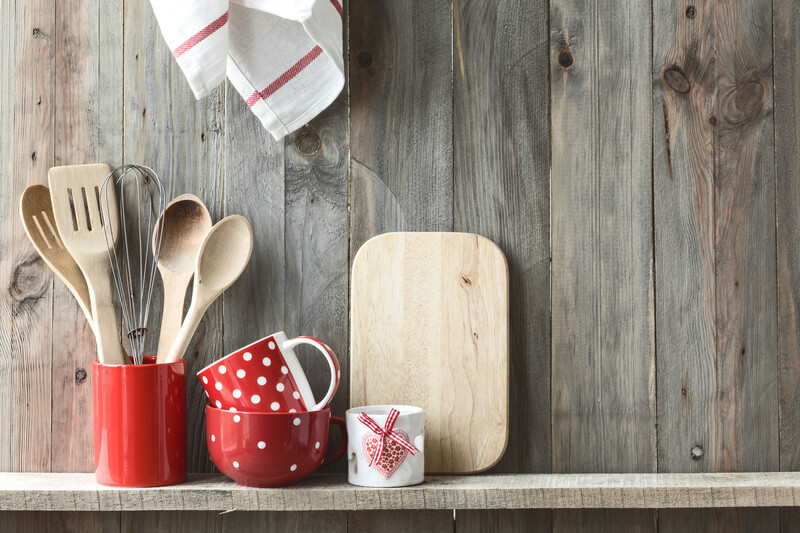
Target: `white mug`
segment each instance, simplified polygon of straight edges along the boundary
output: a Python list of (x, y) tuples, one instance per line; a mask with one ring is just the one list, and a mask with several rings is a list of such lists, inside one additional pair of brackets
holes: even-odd
[[(418, 484), (424, 480), (424, 413), (420, 407), (397, 405), (378, 405), (352, 408), (346, 411), (346, 419), (348, 442), (347, 458), (348, 462), (348, 482), (355, 485), (374, 487), (398, 487)], [(417, 449), (412, 452), (402, 447), (391, 439), (385, 438), (384, 450), (380, 461), (375, 460), (370, 467), (370, 459), (375, 455), (377, 442), (382, 438), (358, 418), (361, 413), (365, 414), (383, 430), (386, 426), (386, 421), (392, 408), (400, 412), (392, 428), (394, 432)]]

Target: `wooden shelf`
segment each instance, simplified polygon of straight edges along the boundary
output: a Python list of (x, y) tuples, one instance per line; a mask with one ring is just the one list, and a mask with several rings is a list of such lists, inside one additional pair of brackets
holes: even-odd
[(388, 490), (350, 486), (343, 475), (316, 475), (292, 487), (279, 489), (256, 489), (238, 485), (221, 475), (194, 474), (183, 484), (165, 487), (139, 489), (106, 487), (97, 484), (92, 473), (0, 473), (0, 510), (112, 511), (179, 510), (261, 510), (268, 511), (426, 509), (608, 508), (684, 508), (797, 506), (800, 501), (800, 472), (776, 473), (678, 474), (527, 474), (459, 476), (429, 476), (422, 485)]

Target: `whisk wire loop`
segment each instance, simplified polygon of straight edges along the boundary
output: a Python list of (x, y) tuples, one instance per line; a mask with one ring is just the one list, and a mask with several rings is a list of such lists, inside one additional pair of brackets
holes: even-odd
[[(128, 164), (115, 168), (105, 179), (100, 189), (101, 201), (101, 218), (108, 221), (114, 212), (110, 203), (108, 187), (115, 188), (118, 205), (117, 210), (120, 221), (118, 235), (114, 235), (112, 224), (102, 224), (114, 285), (122, 314), (123, 324), (130, 347), (130, 354), (135, 364), (141, 364), (145, 354), (149, 315), (154, 289), (164, 224), (160, 225), (157, 234), (153, 235), (155, 224), (165, 206), (165, 193), (162, 181), (150, 167)], [(132, 200), (135, 207), (132, 211), (126, 208)]]

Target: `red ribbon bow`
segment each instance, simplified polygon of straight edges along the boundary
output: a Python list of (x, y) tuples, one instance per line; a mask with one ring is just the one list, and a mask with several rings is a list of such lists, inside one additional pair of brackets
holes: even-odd
[(392, 440), (413, 455), (419, 450), (404, 437), (393, 430), (393, 427), (399, 415), (399, 411), (393, 408), (389, 412), (384, 428), (382, 428), (371, 418), (363, 412), (358, 415), (358, 420), (379, 436), (377, 448), (372, 458), (370, 458), (369, 467), (376, 459), (380, 464), (385, 445), (385, 441), (387, 438)]

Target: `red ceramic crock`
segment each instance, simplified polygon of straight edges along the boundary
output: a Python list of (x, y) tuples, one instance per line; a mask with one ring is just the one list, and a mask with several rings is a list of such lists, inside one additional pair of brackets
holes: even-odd
[(94, 438), (95, 450), (95, 475), (98, 483), (111, 486), (142, 487), (168, 485), (183, 482), (186, 477), (186, 436), (185, 363), (184, 359), (171, 363), (155, 363), (155, 356), (145, 356), (143, 365), (104, 364), (95, 360), (93, 368)]
[[(321, 464), (334, 462), (344, 454), (347, 444), (345, 421), (339, 417), (331, 417), (329, 408), (309, 412), (289, 413), (248, 412), (224, 410), (208, 405), (206, 409), (206, 434), (209, 453), (213, 462), (222, 473), (242, 485), (261, 487), (279, 487), (293, 484), (314, 472)], [(336, 448), (326, 455), (330, 425), (339, 425), (340, 435)]]

